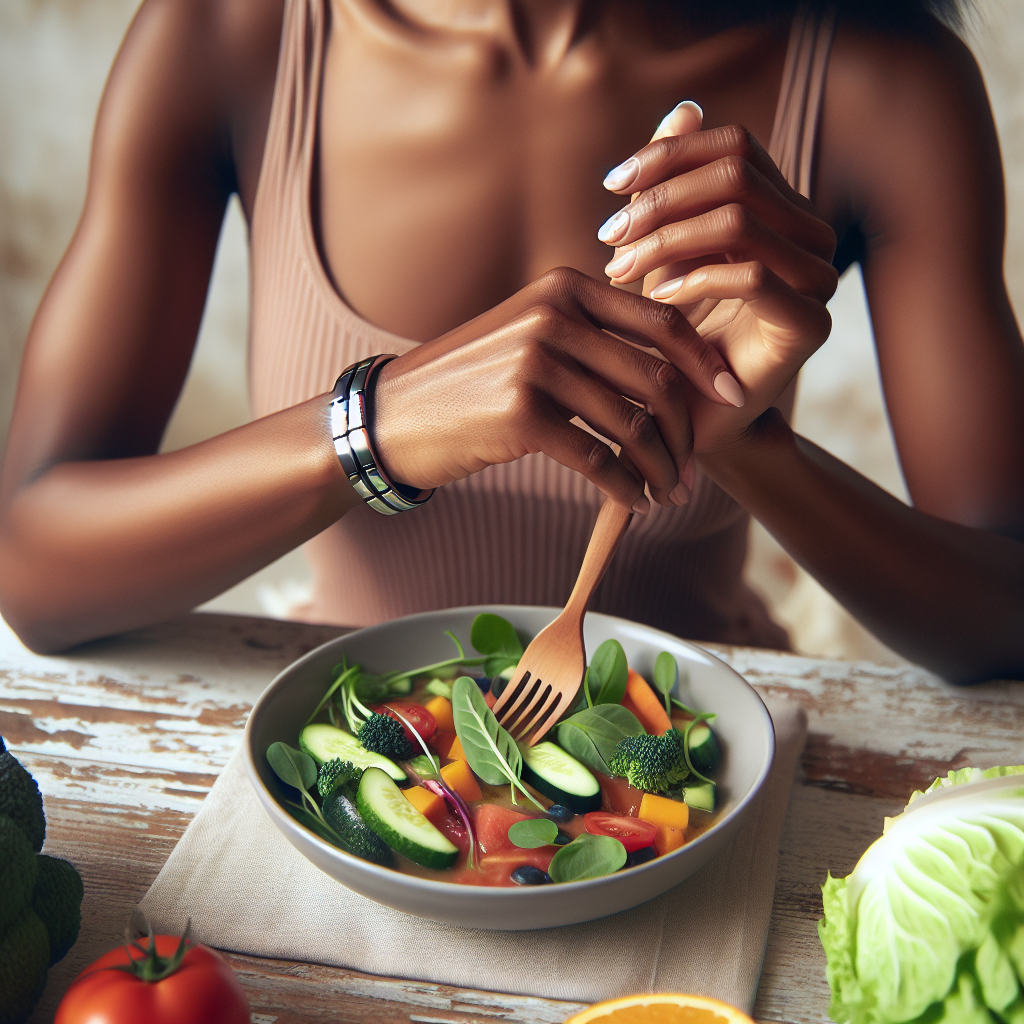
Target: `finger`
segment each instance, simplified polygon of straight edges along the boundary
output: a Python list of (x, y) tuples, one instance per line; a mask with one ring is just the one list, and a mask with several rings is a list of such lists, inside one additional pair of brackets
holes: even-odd
[(798, 291), (826, 301), (835, 290), (836, 274), (830, 263), (797, 245), (764, 223), (760, 218), (736, 202), (687, 220), (664, 225), (631, 245), (617, 248), (615, 257), (605, 268), (606, 273), (619, 283), (631, 282), (668, 263), (724, 254), (730, 262), (762, 262)]
[(689, 219), (730, 204), (742, 205), (775, 231), (823, 259), (830, 261), (835, 248), (835, 234), (831, 227), (815, 215), (796, 206), (782, 195), (756, 167), (737, 156), (727, 156), (689, 172), (676, 176), (641, 193), (634, 201), (610, 218), (598, 232), (599, 239), (607, 244), (622, 246), (635, 241), (664, 225)]
[(811, 343), (815, 349), (827, 338), (831, 328), (831, 317), (824, 303), (796, 291), (762, 263), (751, 262), (743, 264), (722, 264), (705, 266), (683, 277), (664, 283), (651, 295), (659, 301), (675, 304), (688, 304), (706, 299), (743, 299), (756, 316), (796, 342), (803, 344)]
[[(673, 135), (679, 135), (701, 130), (704, 112), (693, 100), (684, 100), (665, 116), (652, 137), (652, 142)], [(614, 192), (625, 191), (640, 172), (640, 165), (635, 156), (612, 169), (606, 176), (603, 182), (605, 188)]]
[(530, 286), (530, 294), (536, 297), (538, 308), (554, 307), (557, 311), (576, 316), (579, 320), (643, 346), (657, 349), (708, 399), (719, 404), (737, 404), (722, 396), (715, 383), (724, 374), (729, 374), (729, 368), (719, 351), (705, 341), (677, 309), (595, 280), (571, 268), (558, 268), (549, 272)]
[(566, 467), (583, 475), (608, 496), (641, 514), (645, 514), (651, 509), (642, 482), (624, 467), (610, 447), (598, 438), (566, 420), (553, 405), (547, 402), (537, 401), (529, 412), (533, 435), (531, 450), (543, 453)]
[[(610, 190), (617, 192), (641, 192), (673, 177), (729, 156), (736, 156), (751, 164), (785, 197), (802, 209), (813, 211), (813, 207), (807, 199), (793, 189), (755, 137), (744, 127), (733, 125), (683, 135), (665, 136), (651, 143), (610, 173), (608, 177), (621, 185)], [(626, 171), (618, 172), (626, 167), (633, 177), (626, 181)]]

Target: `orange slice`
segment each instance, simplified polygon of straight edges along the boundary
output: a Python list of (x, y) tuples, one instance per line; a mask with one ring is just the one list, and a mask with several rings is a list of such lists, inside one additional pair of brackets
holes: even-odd
[(598, 1003), (570, 1018), (565, 1024), (590, 1024), (595, 1021), (604, 1024), (754, 1024), (748, 1016), (734, 1007), (716, 999), (686, 994), (661, 994), (635, 995)]

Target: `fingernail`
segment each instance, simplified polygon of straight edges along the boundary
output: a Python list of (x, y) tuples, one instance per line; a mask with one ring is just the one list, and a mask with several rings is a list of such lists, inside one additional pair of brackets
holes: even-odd
[(650, 294), (651, 299), (662, 300), (672, 297), (680, 288), (685, 280), (685, 275), (664, 282), (652, 290)]
[(650, 503), (646, 495), (642, 495), (633, 503), (632, 508), (633, 512), (643, 515), (646, 515), (649, 511), (650, 507)]
[(630, 214), (624, 210), (620, 210), (609, 218), (601, 227), (598, 232), (599, 240), (606, 243), (613, 243), (625, 235), (630, 222)]
[(676, 105), (662, 120), (659, 125), (658, 131), (670, 127), (672, 121), (676, 114), (684, 110), (691, 110), (702, 122), (703, 118), (703, 110), (694, 100), (684, 100)]
[(690, 501), (690, 489), (680, 480), (674, 488), (669, 493), (669, 499), (677, 506), (685, 506)]
[(622, 252), (609, 262), (605, 268), (605, 273), (610, 277), (616, 277), (621, 276), (628, 272), (633, 266), (636, 260), (636, 252), (633, 248)]
[(628, 187), (638, 176), (640, 172), (639, 162), (633, 156), (611, 170), (604, 179), (603, 186), (610, 191), (619, 191)]
[(691, 100), (684, 100), (678, 104), (663, 118), (655, 132), (652, 141), (672, 135), (684, 134), (688, 127), (680, 115), (685, 112), (689, 113), (697, 122), (696, 128), (691, 127), (687, 130), (697, 130), (702, 126), (703, 118), (703, 110), (697, 103)]
[(713, 381), (714, 388), (725, 400), (737, 408), (741, 408), (745, 403), (745, 398), (742, 389), (732, 374), (724, 370), (716, 375)]

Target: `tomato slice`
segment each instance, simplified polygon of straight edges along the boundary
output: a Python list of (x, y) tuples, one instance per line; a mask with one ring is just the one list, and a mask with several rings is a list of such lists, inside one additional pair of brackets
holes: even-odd
[(641, 819), (602, 811), (593, 811), (584, 815), (584, 821), (587, 832), (594, 835), (610, 836), (619, 840), (629, 853), (652, 845), (657, 835), (657, 826)]
[(407, 739), (415, 745), (419, 754), (419, 746), (409, 729), (401, 720), (400, 715), (410, 724), (426, 743), (432, 738), (437, 730), (437, 723), (432, 713), (422, 705), (413, 702), (393, 701), (389, 705), (375, 706), (370, 709), (375, 712), (385, 714), (401, 723)]

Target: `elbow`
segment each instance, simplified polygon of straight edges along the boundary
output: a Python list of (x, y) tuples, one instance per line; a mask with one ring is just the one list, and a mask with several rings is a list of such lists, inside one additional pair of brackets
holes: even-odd
[[(65, 616), (57, 613), (60, 600), (60, 584), (51, 589), (32, 584), (33, 574), (25, 568), (11, 564), (12, 559), (0, 558), (0, 616), (24, 646), (36, 654), (47, 655), (57, 654), (93, 637), (86, 635)], [(40, 591), (48, 589), (48, 594)]]

